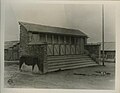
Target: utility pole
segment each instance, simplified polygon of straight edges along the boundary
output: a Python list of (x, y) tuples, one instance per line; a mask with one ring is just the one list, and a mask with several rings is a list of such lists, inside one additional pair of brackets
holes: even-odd
[(104, 5), (102, 3), (102, 57), (103, 61), (102, 59), (102, 65), (105, 66), (104, 62), (105, 63), (104, 48)]

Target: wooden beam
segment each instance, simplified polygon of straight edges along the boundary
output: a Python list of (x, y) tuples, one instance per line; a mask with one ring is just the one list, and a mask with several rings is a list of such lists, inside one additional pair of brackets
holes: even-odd
[(64, 36), (64, 44), (66, 44), (66, 36)]
[(53, 42), (53, 56), (54, 54), (54, 50), (55, 44)]
[(70, 45), (71, 43), (71, 35), (70, 37), (69, 41), (70, 39)]
[(47, 42), (47, 35), (49, 34), (45, 34), (45, 39), (46, 37), (45, 41)]
[(85, 44), (87, 44), (87, 38), (85, 36)]
[(74, 37), (74, 44), (76, 44), (76, 37)]
[(54, 34), (52, 34), (52, 42), (54, 45)]
[(58, 39), (59, 49), (59, 55), (61, 55), (61, 50), (60, 39), (60, 35), (58, 35)]
[[(39, 40), (41, 43), (41, 32), (39, 35)], [(33, 39), (33, 34), (32, 37)]]
[(76, 53), (76, 37), (74, 37), (74, 41), (75, 49), (75, 55)]
[(64, 36), (64, 42), (65, 54), (66, 56), (66, 36)]
[(71, 35), (70, 37), (70, 55), (71, 53)]
[(83, 38), (80, 38), (81, 44), (80, 51), (81, 49), (81, 53), (82, 55), (83, 47)]
[(59, 44), (59, 55), (61, 55), (61, 44)]
[(58, 44), (60, 44), (60, 36), (58, 36)]

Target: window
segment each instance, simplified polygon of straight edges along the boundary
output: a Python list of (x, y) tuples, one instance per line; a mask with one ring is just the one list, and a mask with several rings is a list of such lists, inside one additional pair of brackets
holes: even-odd
[(79, 44), (79, 38), (77, 36), (76, 40), (76, 44)]
[(64, 36), (60, 36), (60, 43), (64, 43)]
[(43, 42), (41, 43), (45, 42), (45, 34), (41, 33), (39, 34), (40, 40), (40, 42)]
[(75, 44), (75, 38), (73, 37), (71, 37), (71, 44)]
[(70, 44), (70, 36), (66, 36), (66, 43), (69, 44)]
[(58, 35), (54, 35), (54, 43), (58, 43)]
[(27, 34), (29, 35), (29, 42), (33, 41), (32, 40), (32, 33)]
[(29, 42), (39, 42), (39, 34), (35, 33), (29, 33)]
[(47, 41), (48, 43), (52, 43), (52, 36), (53, 35), (49, 34), (47, 36)]

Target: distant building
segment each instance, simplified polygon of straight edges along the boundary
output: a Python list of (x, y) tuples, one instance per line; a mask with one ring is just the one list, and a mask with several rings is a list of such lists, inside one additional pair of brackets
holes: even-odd
[[(111, 62), (115, 62), (115, 51), (116, 53), (115, 46), (115, 42), (105, 42), (104, 45), (104, 49), (105, 57), (105, 61)], [(102, 50), (103, 52), (102, 47), (102, 43), (101, 46), (101, 57), (102, 55)]]
[(4, 45), (4, 60), (9, 61), (19, 60), (19, 41), (6, 41)]
[[(88, 36), (84, 33), (79, 30), (57, 27), (48, 26), (36, 24), (23, 22), (19, 22), (20, 26), (20, 56), (37, 56), (40, 60), (41, 71), (44, 73), (53, 71), (58, 70), (70, 69), (75, 68), (88, 66), (99, 65), (86, 54), (85, 53), (87, 41)], [(90, 53), (89, 54), (90, 56)]]

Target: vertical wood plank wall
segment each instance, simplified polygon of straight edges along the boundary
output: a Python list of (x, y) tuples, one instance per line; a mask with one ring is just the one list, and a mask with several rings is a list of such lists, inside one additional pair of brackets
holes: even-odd
[[(43, 43), (45, 42), (49, 44), (53, 43), (51, 44), (57, 43), (58, 44), (77, 44), (81, 45), (81, 49), (84, 49), (84, 45), (86, 41), (86, 38), (82, 37), (77, 37), (73, 36), (75, 37), (72, 36), (72, 37), (69, 35), (64, 35), (52, 34), (44, 33), (46, 34), (42, 33), (38, 33), (30, 35), (32, 34), (30, 32), (29, 37), (29, 42), (36, 42)], [(70, 40), (74, 39), (74, 42), (74, 43), (73, 42), (73, 41)]]
[[(50, 34), (46, 33), (45, 34), (43, 33), (33, 33), (32, 35), (30, 34), (29, 38), (31, 39), (28, 39), (32, 42), (37, 43), (35, 42), (40, 42), (41, 44), (45, 42), (49, 43), (48, 44), (47, 51), (48, 49), (47, 53), (52, 55), (56, 55), (60, 54), (58, 55), (73, 54), (82, 54), (84, 51), (84, 42), (85, 42), (84, 38), (80, 37), (75, 37), (67, 35)], [(70, 40), (75, 39), (72, 41)], [(24, 30), (23, 28), (22, 30)], [(72, 42), (73, 44), (71, 44)], [(34, 40), (31, 40), (32, 39)], [(74, 40), (74, 43), (73, 42)], [(51, 45), (52, 44), (54, 45)], [(57, 44), (59, 45), (56, 45)]]

